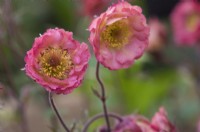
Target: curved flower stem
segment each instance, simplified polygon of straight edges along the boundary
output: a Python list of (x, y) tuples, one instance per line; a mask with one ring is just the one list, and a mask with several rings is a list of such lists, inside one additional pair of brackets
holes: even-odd
[(101, 89), (101, 97), (99, 97), (103, 105), (103, 107), (105, 119), (107, 126), (108, 132), (111, 132), (109, 119), (107, 109), (106, 103), (105, 90), (104, 86), (99, 76), (99, 68), (100, 64), (101, 63), (97, 62), (96, 69), (96, 77)]
[[(101, 118), (106, 116), (103, 114), (99, 114), (97, 115), (96, 115), (90, 119), (90, 120), (86, 122), (82, 131), (83, 132), (87, 132), (88, 129), (91, 124), (95, 121), (100, 118)], [(110, 117), (114, 118), (118, 120), (120, 122), (123, 120), (120, 116), (113, 113), (107, 113), (107, 116)]]
[(66, 131), (66, 132), (70, 132), (70, 130), (68, 128), (65, 124), (57, 110), (53, 100), (51, 92), (49, 92), (49, 102), (51, 106), (51, 107), (54, 111), (56, 115), (63, 127)]

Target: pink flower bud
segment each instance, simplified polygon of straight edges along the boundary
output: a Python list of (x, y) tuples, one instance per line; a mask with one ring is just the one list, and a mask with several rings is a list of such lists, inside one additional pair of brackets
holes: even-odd
[(137, 115), (131, 115), (133, 116), (128, 116), (124, 118), (124, 119), (121, 123), (117, 124), (113, 132), (158, 132), (156, 131), (152, 128), (151, 129), (151, 125), (149, 121), (149, 120), (144, 117)]
[(157, 131), (158, 132), (176, 132), (176, 129), (174, 125), (168, 120), (166, 111), (165, 110), (162, 106), (157, 113), (156, 113), (152, 119), (151, 123), (152, 127), (156, 129)]

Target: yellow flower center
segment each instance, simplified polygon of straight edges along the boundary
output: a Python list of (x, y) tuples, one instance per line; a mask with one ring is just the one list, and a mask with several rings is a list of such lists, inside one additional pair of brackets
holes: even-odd
[(195, 14), (195, 13), (187, 17), (186, 24), (188, 31), (193, 31), (197, 28), (198, 24), (200, 21), (200, 15), (199, 14)]
[(127, 44), (132, 34), (130, 25), (129, 24), (127, 20), (126, 19), (122, 19), (122, 20), (117, 21), (113, 23), (110, 25), (106, 26), (102, 33), (101, 34), (101, 41), (107, 45), (108, 47), (112, 48), (116, 48), (118, 49), (122, 47)]
[(63, 79), (65, 79), (68, 75), (73, 66), (73, 63), (71, 57), (66, 50), (64, 50), (60, 48), (48, 48), (41, 52), (40, 56), (38, 60), (38, 62), (40, 66), (40, 73), (41, 73), (47, 76), (62, 80)]

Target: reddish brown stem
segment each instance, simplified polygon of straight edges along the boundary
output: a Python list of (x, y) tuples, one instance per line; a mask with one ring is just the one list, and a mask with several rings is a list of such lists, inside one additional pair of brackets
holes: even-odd
[(70, 132), (69, 128), (66, 126), (64, 122), (57, 109), (54, 103), (53, 98), (51, 92), (49, 92), (49, 102), (56, 115), (64, 129), (67, 131), (65, 132)]
[(96, 69), (96, 77), (101, 89), (101, 95), (100, 99), (102, 103), (103, 107), (103, 108), (105, 119), (107, 126), (107, 131), (110, 132), (111, 132), (110, 124), (109, 119), (108, 113), (107, 110), (106, 101), (105, 92), (105, 88), (102, 81), (101, 80), (99, 74), (99, 70), (100, 64), (101, 63), (97, 62)]

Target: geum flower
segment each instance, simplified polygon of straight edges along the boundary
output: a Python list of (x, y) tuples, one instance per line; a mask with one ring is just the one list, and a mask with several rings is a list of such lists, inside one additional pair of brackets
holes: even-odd
[(173, 29), (175, 42), (180, 45), (193, 45), (199, 42), (200, 42), (200, 3), (193, 0), (189, 0), (188, 2), (187, 0), (179, 3), (177, 5), (173, 11), (171, 15), (171, 21)]
[(176, 132), (176, 130), (174, 126), (168, 119), (167, 116), (167, 114), (164, 108), (161, 107), (159, 111), (159, 112), (156, 113), (152, 119), (151, 123), (147, 118), (146, 118), (140, 115), (132, 115), (124, 117), (122, 122), (116, 124), (113, 130), (113, 132)]
[(26, 74), (47, 90), (59, 94), (67, 94), (71, 92), (74, 88), (78, 87), (81, 83), (88, 65), (89, 57), (90, 59), (90, 54), (88, 50), (88, 46), (84, 43), (81, 44), (77, 41), (73, 39), (71, 32), (65, 31), (62, 29), (55, 28), (57, 29), (51, 29), (47, 30), (44, 34), (37, 38), (36, 38), (32, 48), (28, 51), (25, 60), (26, 64), (25, 66)]
[(123, 121), (115, 126), (114, 130), (112, 131), (115, 132), (155, 132), (154, 129), (151, 128), (150, 123), (145, 117), (138, 115), (132, 115), (130, 116), (124, 117)]
[(123, 68), (128, 68), (133, 64), (135, 60), (141, 57), (148, 44), (149, 28), (146, 23), (146, 19), (142, 13), (142, 9), (137, 6), (133, 6), (128, 3), (124, 1), (122, 1), (108, 8), (108, 10), (100, 15), (100, 16), (93, 20), (89, 28), (90, 34), (89, 40), (93, 48), (96, 57), (99, 62), (103, 65), (111, 70), (115, 70)]
[(159, 110), (154, 116), (151, 121), (151, 125), (155, 130), (156, 128), (157, 132), (163, 132), (161, 131), (166, 132), (175, 132), (177, 131), (175, 127), (169, 120), (167, 116), (167, 112), (166, 111), (162, 106)]

